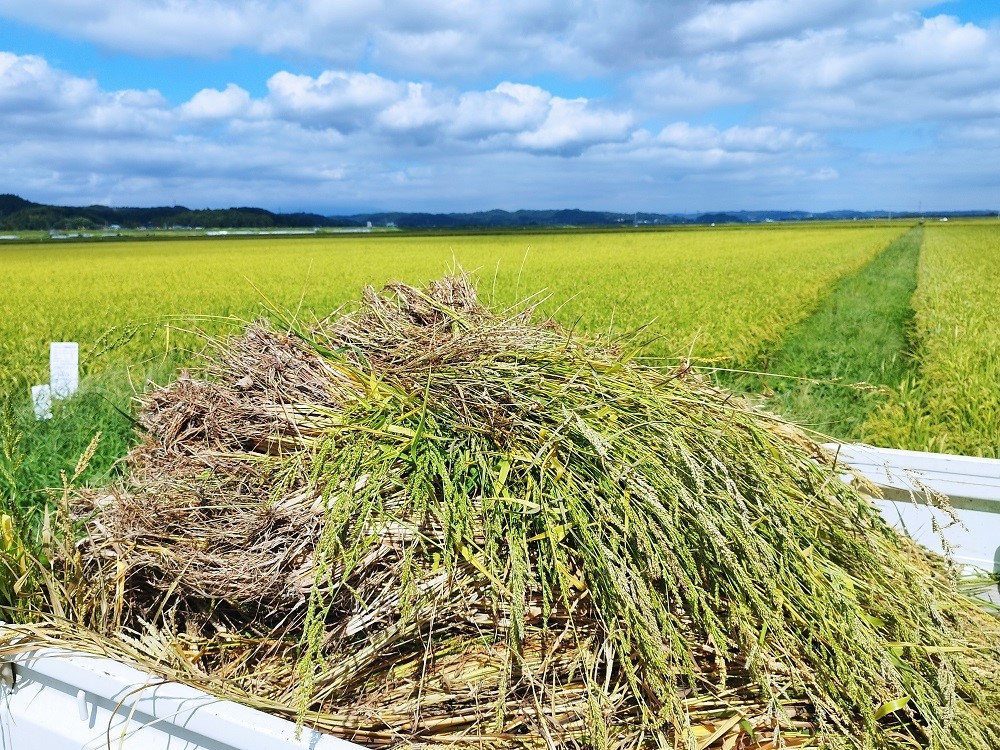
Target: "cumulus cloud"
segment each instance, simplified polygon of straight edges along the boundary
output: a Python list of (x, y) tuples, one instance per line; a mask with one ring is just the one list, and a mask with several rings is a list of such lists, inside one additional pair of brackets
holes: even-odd
[[(1000, 84), (1000, 27), (982, 27), (945, 15), (926, 18), (912, 12), (895, 12), (874, 22), (811, 29), (802, 33), (763, 38), (691, 56), (685, 60), (633, 73), (627, 88), (636, 105), (648, 113), (675, 116), (744, 104), (773, 122), (813, 129), (852, 129), (946, 118), (996, 116), (995, 96)], [(756, 0), (735, 5), (749, 9), (775, 10), (786, 0)]]
[(883, 15), (894, 7), (911, 9), (921, 3), (898, 0), (787, 0), (674, 0), (668, 3), (650, 3), (639, 0), (594, 0), (585, 4), (572, 0), (360, 0), (334, 3), (327, 0), (254, 0), (248, 4), (223, 0), (6, 0), (0, 15), (92, 41), (108, 49), (142, 55), (184, 55), (196, 57), (220, 57), (241, 47), (275, 55), (310, 56), (338, 66), (351, 66), (365, 53), (386, 70), (457, 76), (499, 68), (514, 71), (628, 69), (648, 61), (673, 59), (682, 51), (791, 35), (834, 22)]
[[(539, 75), (629, 77), (619, 88), (632, 112), (650, 112), (676, 117), (740, 103), (764, 101), (790, 113), (802, 113), (818, 92), (847, 103), (846, 118), (869, 116), (866, 92), (855, 97), (852, 92), (875, 81), (943, 91), (952, 85), (989, 86), (999, 70), (1000, 31), (962, 23), (947, 15), (923, 18), (920, 9), (941, 4), (928, 0), (681, 0), (661, 4), (635, 0), (393, 0), (363, 0), (336, 4), (325, 0), (183, 0), (6, 0), (0, 15), (98, 43), (106, 49), (144, 56), (167, 55), (218, 58), (246, 49), (347, 72), (327, 78), (279, 74), (268, 83), (273, 104), (287, 112), (310, 113), (318, 127), (331, 120), (342, 131), (358, 127), (387, 100), (398, 101), (396, 81), (430, 83), (435, 86), (385, 118), (387, 127), (399, 117), (413, 117), (420, 106), (425, 121), (438, 106), (426, 97), (446, 86), (465, 88), (474, 80), (529, 79)], [(199, 101), (198, 106), (238, 106), (232, 91), (224, 99)], [(383, 77), (355, 71), (360, 61)]]
[(96, 81), (77, 77), (51, 67), (43, 58), (31, 55), (20, 56), (0, 51), (0, 134), (0, 139), (14, 141), (40, 134), (92, 136), (96, 134), (116, 137), (139, 136), (153, 133), (167, 126), (164, 115), (165, 99), (156, 91), (125, 90), (114, 92), (102, 92)]
[(217, 120), (228, 119), (242, 116), (249, 110), (251, 103), (250, 95), (246, 90), (235, 84), (230, 83), (223, 91), (215, 89), (204, 89), (200, 91), (180, 108), (181, 114), (195, 120)]
[(552, 97), (550, 93), (536, 86), (507, 82), (503, 82), (492, 90), (484, 92), (467, 92), (460, 97), (449, 124), (449, 130), (460, 137), (475, 138), (484, 138), (499, 134), (537, 129), (546, 119)]
[(405, 84), (391, 81), (374, 74), (334, 71), (326, 71), (316, 77), (278, 72), (267, 81), (268, 101), (279, 115), (319, 127), (331, 127), (344, 131), (354, 130), (367, 124), (374, 115), (398, 101), (408, 91)]
[(291, 29), (300, 25), (302, 17), (287, 13), (283, 19), (279, 2), (236, 3), (225, 0), (111, 0), (103, 2), (68, 0), (41, 0), (36, 3), (23, 0), (8, 0), (2, 10), (3, 16), (98, 43), (107, 49), (145, 56), (182, 54), (195, 56), (218, 57), (243, 44), (263, 49), (277, 40), (301, 39), (301, 34), (292, 34)]
[(406, 94), (380, 112), (376, 119), (377, 125), (397, 135), (406, 134), (425, 142), (431, 141), (446, 119), (446, 111), (451, 108), (451, 104), (428, 84), (410, 82), (405, 87)]
[[(221, 89), (202, 89), (181, 105), (173, 108), (157, 91), (102, 91), (95, 82), (51, 68), (43, 58), (0, 53), (0, 115), (68, 131), (86, 129), (113, 135), (128, 131), (175, 138), (186, 134), (185, 125), (206, 121), (224, 121), (244, 133), (267, 133), (286, 126), (347, 134), (364, 131), (358, 135), (368, 140), (382, 138), (388, 145), (403, 135), (447, 146), (461, 141), (489, 146), (492, 139), (503, 135), (503, 142), (492, 142), (492, 146), (559, 153), (579, 153), (589, 145), (626, 138), (633, 120), (628, 112), (603, 109), (584, 98), (564, 99), (536, 86), (504, 81), (491, 90), (458, 91), (419, 81), (392, 80), (378, 75), (330, 70), (313, 77), (281, 71), (268, 78), (266, 97), (254, 100), (244, 88), (232, 83)], [(34, 129), (21, 125), (21, 137), (30, 137)]]
[(577, 154), (587, 147), (595, 144), (620, 141), (626, 138), (632, 126), (632, 116), (628, 113), (592, 110), (585, 99), (580, 98), (569, 100), (553, 96), (546, 118), (537, 129), (521, 132), (515, 141), (528, 149), (563, 154)]
[(54, 69), (41, 57), (32, 55), (20, 56), (0, 51), (0, 111), (9, 115), (18, 112), (26, 113), (49, 110), (58, 106), (85, 106), (98, 96), (98, 86), (95, 81), (75, 77)]
[(762, 176), (769, 169), (792, 163), (805, 163), (825, 156), (820, 142), (815, 134), (770, 126), (720, 128), (708, 125), (696, 125), (683, 121), (670, 124), (654, 133), (642, 129), (634, 133), (627, 144), (610, 150), (617, 158), (688, 170), (696, 170), (704, 174), (733, 175), (748, 168), (762, 169)]
[(688, 0), (654, 3), (638, 0), (360, 0), (348, 4), (319, 0), (125, 0), (6, 0), (1, 15), (137, 55), (238, 56), (246, 49), (272, 56), (260, 80), (217, 80), (172, 104), (155, 91), (106, 90), (92, 77), (71, 75), (38, 56), (0, 53), (0, 140), (11, 155), (0, 177), (30, 185), (85, 185), (115, 181), (136, 190), (154, 190), (156, 185), (212, 186), (215, 204), (229, 193), (257, 203), (253, 188), (339, 200), (368, 193), (382, 200), (439, 201), (435, 208), (451, 207), (457, 190), (497, 206), (505, 188), (526, 196), (533, 190), (572, 195), (614, 196), (622, 202), (657, 199), (656, 186), (684, 185), (677, 199), (694, 200), (691, 184), (716, 185), (733, 206), (732, 184), (768, 180), (773, 190), (754, 193), (799, 206), (811, 188), (854, 204), (867, 185), (885, 185), (890, 176), (872, 177), (877, 158), (874, 133), (921, 131), (881, 166), (919, 171), (929, 185), (930, 165), (956, 176), (962, 163), (970, 183), (988, 184), (1000, 126), (1000, 25), (975, 25), (938, 11), (949, 7), (930, 0)]
[(338, 65), (353, 65), (362, 54), (369, 54), (388, 69), (426, 74), (446, 70), (483, 70), (487, 65), (516, 57), (528, 62), (547, 46), (551, 33), (576, 17), (570, 0), (490, 0), (474, 2), (419, 0), (357, 0), (348, 3), (325, 0), (255, 0), (246, 4), (224, 0), (103, 0), (8, 0), (0, 12), (3, 16), (97, 43), (106, 49), (144, 56), (182, 56), (218, 58), (242, 47), (268, 54), (309, 57)]
[(867, 37), (848, 34), (845, 29), (836, 29), (802, 38), (755, 48), (730, 58), (733, 64), (749, 65), (759, 83), (790, 88), (833, 90), (863, 85), (874, 80), (883, 83), (904, 83), (971, 70), (981, 71), (997, 63), (997, 54), (991, 54), (990, 32), (972, 24), (962, 24), (952, 17), (940, 16), (928, 19), (902, 17), (890, 33)]
[[(792, 119), (805, 120), (814, 112), (830, 125), (855, 126), (964, 116), (983, 106), (1000, 83), (1000, 29), (988, 30), (944, 16), (927, 19), (909, 19), (881, 39), (845, 39), (842, 34), (831, 33), (793, 44), (782, 45), (767, 56), (762, 49), (748, 56), (764, 87), (768, 78), (785, 81), (781, 107)], [(775, 78), (783, 70), (783, 80)]]
[(267, 99), (259, 103), (259, 109), (270, 111), (276, 118), (314, 128), (329, 128), (345, 134), (363, 129), (367, 136), (386, 136), (421, 145), (438, 144), (444, 147), (461, 143), (568, 155), (578, 154), (594, 144), (624, 140), (632, 129), (633, 119), (629, 112), (604, 109), (585, 98), (565, 99), (537, 86), (506, 81), (487, 91), (461, 91), (438, 87), (429, 82), (392, 80), (373, 74), (327, 71), (315, 77), (281, 72), (269, 78)]
[(815, 0), (808, 2), (797, 0), (740, 0), (736, 2), (708, 3), (696, 14), (681, 24), (679, 28), (686, 49), (699, 51), (798, 36), (832, 26), (841, 28), (859, 21), (882, 17), (895, 10), (913, 11), (920, 3), (890, 0)]
[(128, 202), (142, 201), (140, 190), (149, 192), (146, 202), (163, 202), (163, 193), (179, 192), (189, 202), (212, 186), (212, 206), (229, 194), (241, 194), (240, 203), (261, 201), (255, 190), (316, 201), (318, 189), (331, 194), (347, 183), (366, 184), (376, 196), (384, 193), (372, 180), (412, 190), (427, 170), (412, 160), (429, 153), (436, 162), (472, 156), (481, 161), (502, 160), (519, 151), (532, 160), (548, 154), (580, 155), (590, 147), (626, 138), (631, 127), (630, 114), (602, 109), (586, 99), (564, 99), (536, 86), (505, 81), (489, 90), (460, 91), (417, 81), (394, 80), (374, 75), (331, 70), (312, 77), (280, 71), (267, 81), (267, 94), (256, 99), (238, 84), (200, 90), (176, 107), (155, 91), (104, 91), (94, 82), (51, 67), (43, 58), (2, 53), (0, 61), (0, 137), (8, 142), (8, 158), (0, 173), (8, 186), (45, 200), (68, 194), (71, 200), (116, 201), (125, 184)]
[(667, 112), (676, 114), (707, 111), (720, 106), (731, 106), (745, 103), (753, 99), (752, 93), (735, 81), (726, 80), (718, 76), (714, 70), (704, 70), (692, 65), (687, 69), (678, 64), (634, 75), (628, 82), (629, 93), (632, 99), (646, 111)]

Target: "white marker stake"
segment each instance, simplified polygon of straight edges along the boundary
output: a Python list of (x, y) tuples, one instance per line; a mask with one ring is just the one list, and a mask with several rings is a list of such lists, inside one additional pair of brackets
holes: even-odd
[(51, 391), (49, 383), (44, 385), (36, 385), (31, 387), (32, 401), (36, 420), (45, 419), (51, 419), (52, 415), (51, 406)]
[(78, 371), (79, 351), (78, 343), (72, 342), (53, 342), (50, 346), (50, 384), (52, 397), (60, 399), (72, 396), (78, 390), (79, 375)]

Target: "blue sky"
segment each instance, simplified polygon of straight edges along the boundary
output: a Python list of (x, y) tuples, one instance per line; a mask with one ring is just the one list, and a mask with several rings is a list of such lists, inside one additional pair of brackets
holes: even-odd
[(447, 211), (560, 207), (671, 212), (736, 209), (1000, 209), (1000, 4), (994, 0), (671, 0), (352, 0), (5, 0), (0, 9), (0, 189), (37, 201), (68, 204), (235, 206), (342, 213), (380, 209)]

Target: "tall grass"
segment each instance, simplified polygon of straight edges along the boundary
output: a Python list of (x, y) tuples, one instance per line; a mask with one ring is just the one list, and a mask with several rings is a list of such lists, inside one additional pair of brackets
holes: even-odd
[[(70, 399), (54, 402), (52, 419), (37, 420), (30, 408), (21, 408), (10, 412), (11, 427), (19, 435), (22, 460), (15, 474), (18, 485), (31, 492), (44, 491), (40, 488), (60, 488), (62, 474), (72, 474), (79, 458), (99, 431), (101, 437), (97, 450), (79, 480), (87, 484), (102, 484), (112, 479), (114, 462), (124, 455), (135, 440), (133, 391), (111, 372), (85, 380), (82, 389)], [(34, 504), (29, 494), (22, 498), (25, 503)]]

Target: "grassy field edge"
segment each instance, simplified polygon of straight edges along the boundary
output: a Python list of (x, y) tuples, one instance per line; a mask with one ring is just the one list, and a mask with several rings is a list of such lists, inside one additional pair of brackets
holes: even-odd
[(917, 272), (924, 230), (918, 225), (890, 244), (867, 265), (837, 281), (813, 313), (787, 332), (780, 346), (761, 368), (771, 376), (760, 379), (768, 408), (819, 433), (844, 440), (863, 439), (865, 423), (871, 413), (912, 373), (915, 363), (910, 353), (913, 321), (912, 298), (917, 286)]

